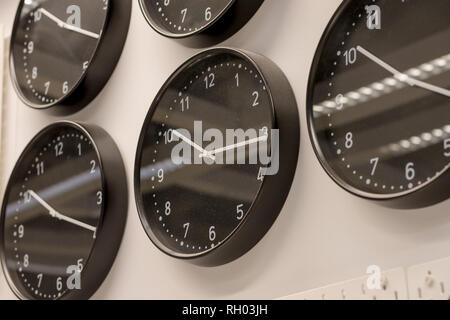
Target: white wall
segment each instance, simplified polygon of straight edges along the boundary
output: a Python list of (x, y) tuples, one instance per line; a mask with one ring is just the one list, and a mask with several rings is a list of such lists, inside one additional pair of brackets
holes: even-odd
[[(306, 87), (311, 61), (322, 32), (341, 0), (266, 0), (261, 9), (247, 26), (224, 44), (262, 53), (275, 61), (286, 73), (296, 93), (302, 119), (302, 145), (298, 170), (290, 196), (280, 217), (266, 237), (247, 255), (235, 262), (222, 267), (210, 269), (197, 267), (167, 257), (158, 251), (147, 238), (140, 224), (131, 187), (135, 152), (142, 122), (157, 91), (171, 73), (183, 62), (198, 51), (186, 48), (175, 42), (158, 35), (147, 26), (135, 0), (129, 37), (121, 60), (113, 76), (105, 89), (91, 105), (69, 119), (95, 123), (105, 128), (117, 142), (124, 157), (131, 191), (129, 197), (130, 204), (128, 222), (119, 256), (109, 276), (94, 298), (136, 298), (140, 299), (165, 298), (199, 299), (214, 298), (275, 298), (363, 275), (368, 265), (376, 264), (385, 269), (409, 265), (450, 256), (450, 201), (424, 210), (410, 211), (391, 210), (352, 196), (342, 190), (329, 179), (315, 158), (306, 128), (305, 102)], [(18, 116), (15, 128), (10, 127), (9, 138), (18, 142), (8, 146), (10, 159), (16, 158), (30, 138), (40, 129), (59, 118), (16, 104)], [(2, 0), (0, 4), (0, 22), (10, 27), (18, 0)], [(0, 274), (0, 299), (14, 298)], [(9, 161), (7, 171), (11, 170), (14, 161)]]

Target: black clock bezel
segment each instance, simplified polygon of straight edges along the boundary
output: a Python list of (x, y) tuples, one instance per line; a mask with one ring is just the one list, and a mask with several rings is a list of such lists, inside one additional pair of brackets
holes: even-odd
[(45, 104), (36, 104), (29, 101), (24, 95), (16, 78), (13, 49), (22, 10), (25, 0), (21, 0), (17, 9), (10, 42), (9, 61), (9, 68), (14, 89), (22, 102), (26, 105), (34, 109), (45, 110), (50, 110), (58, 115), (65, 115), (74, 113), (80, 110), (93, 101), (105, 86), (112, 75), (121, 56), (127, 37), (131, 18), (132, 4), (132, 0), (109, 0), (107, 17), (102, 30), (102, 33), (87, 69), (71, 90), (53, 103)]
[(428, 182), (423, 184), (421, 187), (395, 194), (385, 195), (380, 195), (364, 192), (352, 186), (339, 177), (329, 165), (322, 152), (315, 133), (313, 117), (313, 94), (317, 71), (318, 70), (324, 49), (334, 29), (338, 24), (341, 17), (346, 11), (348, 6), (354, 2), (351, 0), (345, 0), (336, 11), (325, 29), (315, 53), (309, 76), (307, 94), (307, 119), (309, 136), (315, 153), (321, 165), (329, 177), (340, 187), (350, 193), (361, 198), (372, 201), (388, 208), (401, 209), (417, 209), (426, 207), (437, 204), (450, 198), (450, 172), (450, 168), (446, 169), (442, 174)]
[[(226, 48), (214, 48), (202, 52), (194, 56), (181, 65), (168, 79), (158, 93), (151, 106), (144, 122), (140, 136), (135, 159), (134, 186), (136, 203), (141, 223), (148, 237), (159, 250), (168, 255), (200, 266), (213, 267), (229, 263), (239, 258), (256, 246), (274, 224), (282, 209), (289, 194), (296, 171), (300, 149), (300, 118), (294, 93), (287, 78), (278, 66), (267, 58), (255, 53), (238, 49)], [(266, 176), (255, 199), (242, 222), (238, 226), (221, 244), (210, 250), (198, 254), (188, 255), (179, 254), (164, 246), (153, 233), (151, 225), (147, 221), (145, 208), (140, 190), (141, 155), (143, 151), (145, 136), (159, 101), (169, 87), (172, 81), (189, 66), (207, 56), (222, 53), (229, 53), (237, 55), (249, 62), (258, 72), (266, 86), (272, 104), (274, 129), (280, 129), (279, 151), (280, 155), (280, 170), (276, 176)]]
[(82, 273), (82, 290), (66, 290), (59, 300), (78, 300), (89, 299), (99, 288), (109, 273), (120, 247), (126, 223), (128, 207), (128, 189), (126, 181), (126, 174), (124, 164), (118, 147), (106, 131), (98, 126), (69, 121), (59, 121), (44, 128), (28, 143), (15, 165), (4, 193), (0, 219), (0, 255), (3, 272), (10, 288), (19, 299), (26, 300), (35, 299), (30, 294), (19, 290), (11, 278), (6, 263), (4, 241), (4, 233), (5, 215), (7, 203), (6, 199), (11, 190), (10, 183), (27, 153), (48, 131), (58, 127), (64, 127), (68, 126), (80, 131), (89, 138), (99, 160), (103, 190), (103, 203), (98, 230), (94, 243)]
[(181, 34), (173, 33), (159, 26), (157, 22), (152, 18), (143, 2), (145, 0), (139, 0), (139, 5), (146, 21), (156, 32), (163, 36), (177, 40), (184, 44), (185, 46), (197, 48), (212, 46), (224, 41), (240, 30), (254, 15), (263, 3), (265, 0), (231, 0), (229, 6), (222, 11), (217, 17), (198, 30)]

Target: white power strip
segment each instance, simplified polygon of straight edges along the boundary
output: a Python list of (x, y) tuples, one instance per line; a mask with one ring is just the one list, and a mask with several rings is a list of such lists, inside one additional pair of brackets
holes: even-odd
[(369, 289), (367, 283), (369, 279), (369, 276), (347, 281), (321, 288), (285, 297), (281, 300), (408, 300), (408, 292), (406, 284), (406, 274), (403, 268), (398, 268), (381, 274), (379, 289)]
[(450, 258), (420, 265), (409, 268), (407, 272), (408, 279), (409, 295), (410, 299), (419, 300), (450, 300)]
[(368, 276), (296, 294), (281, 298), (281, 300), (409, 300), (450, 300), (450, 258), (444, 259), (410, 267), (406, 269), (400, 268), (389, 271), (382, 274), (381, 289), (369, 290), (367, 284)]

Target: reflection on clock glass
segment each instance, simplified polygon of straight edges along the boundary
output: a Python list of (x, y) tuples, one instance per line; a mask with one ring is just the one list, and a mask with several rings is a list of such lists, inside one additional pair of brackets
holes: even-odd
[(449, 168), (450, 156), (450, 41), (450, 21), (448, 17), (450, 2), (446, 0), (370, 0), (360, 1), (349, 1), (343, 6), (319, 50), (311, 78), (311, 89), (309, 103), (310, 124), (315, 146), (324, 165), (332, 176), (348, 189), (375, 197), (386, 197), (413, 192), (439, 177)]

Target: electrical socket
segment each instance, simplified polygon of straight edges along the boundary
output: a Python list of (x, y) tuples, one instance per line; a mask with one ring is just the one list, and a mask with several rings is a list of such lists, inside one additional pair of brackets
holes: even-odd
[(363, 277), (329, 286), (281, 298), (284, 300), (408, 300), (408, 293), (406, 279), (406, 274), (404, 268), (399, 268), (382, 273), (382, 277), (381, 284), (382, 288), (378, 290), (369, 290), (367, 284), (368, 276)]
[(450, 300), (450, 259), (440, 260), (415, 266), (408, 268), (407, 273), (408, 279), (409, 295), (412, 300)]

